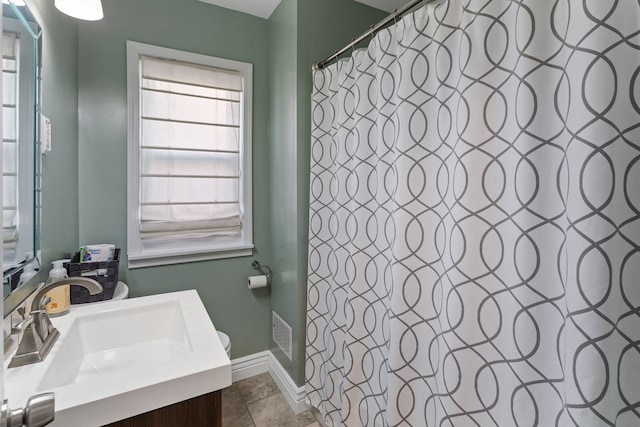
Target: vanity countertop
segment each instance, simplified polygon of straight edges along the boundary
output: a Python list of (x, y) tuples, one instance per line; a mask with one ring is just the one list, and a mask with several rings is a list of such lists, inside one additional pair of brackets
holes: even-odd
[(190, 290), (91, 305), (74, 306), (69, 314), (51, 320), (61, 335), (44, 362), (11, 369), (6, 368), (11, 358), (5, 359), (5, 398), (9, 399), (10, 408), (24, 406), (28, 398), (35, 394), (52, 391), (56, 397), (56, 417), (51, 426), (100, 426), (231, 386), (231, 365), (214, 327), (196, 291)]

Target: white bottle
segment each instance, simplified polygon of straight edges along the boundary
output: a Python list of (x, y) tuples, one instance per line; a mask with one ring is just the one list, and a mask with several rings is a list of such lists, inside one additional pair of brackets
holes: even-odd
[[(46, 306), (47, 315), (55, 317), (63, 315), (68, 313), (70, 308), (70, 286), (68, 284), (57, 287), (46, 293), (46, 296), (52, 299)], [(53, 262), (53, 269), (50, 270), (48, 283), (68, 277), (66, 269), (63, 267), (63, 263), (69, 260), (58, 260)]]

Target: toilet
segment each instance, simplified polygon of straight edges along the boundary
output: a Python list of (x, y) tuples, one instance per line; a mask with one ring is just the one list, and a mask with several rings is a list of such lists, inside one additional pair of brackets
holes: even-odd
[(220, 340), (228, 357), (230, 358), (231, 342), (229, 336), (223, 332), (217, 331)]
[(119, 300), (128, 299), (129, 292), (129, 288), (128, 287), (124, 282), (118, 281), (113, 296), (111, 300)]

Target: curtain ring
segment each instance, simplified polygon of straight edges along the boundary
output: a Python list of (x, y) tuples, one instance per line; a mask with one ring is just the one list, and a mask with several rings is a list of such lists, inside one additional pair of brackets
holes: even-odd
[(352, 38), (351, 40), (352, 54), (355, 54), (355, 38)]

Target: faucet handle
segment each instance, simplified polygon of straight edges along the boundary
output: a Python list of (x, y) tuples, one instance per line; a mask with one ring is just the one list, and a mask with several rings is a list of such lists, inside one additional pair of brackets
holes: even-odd
[(50, 303), (51, 301), (51, 297), (47, 296), (41, 300), (39, 307), (39, 311), (43, 311), (46, 309), (46, 305)]
[(27, 327), (33, 323), (34, 319), (33, 317), (29, 316), (24, 319), (17, 324), (13, 326), (11, 330), (12, 334), (18, 334), (24, 331)]

